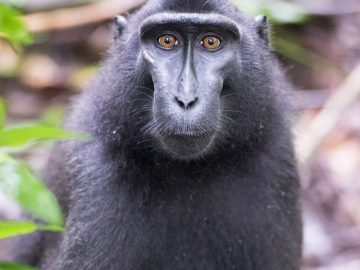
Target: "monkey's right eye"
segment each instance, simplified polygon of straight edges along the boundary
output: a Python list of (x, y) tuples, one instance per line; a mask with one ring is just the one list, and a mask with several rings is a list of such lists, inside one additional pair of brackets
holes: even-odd
[(158, 41), (161, 47), (168, 49), (172, 48), (178, 45), (179, 43), (175, 36), (168, 34), (161, 36)]

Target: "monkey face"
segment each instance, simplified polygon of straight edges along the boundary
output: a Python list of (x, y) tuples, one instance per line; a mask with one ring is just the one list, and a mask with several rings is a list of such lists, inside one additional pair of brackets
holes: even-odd
[(240, 32), (236, 23), (222, 15), (182, 14), (171, 15), (167, 14), (155, 14), (145, 20), (140, 29), (142, 55), (152, 80), (154, 88), (152, 110), (152, 120), (156, 136), (165, 150), (176, 158), (181, 159), (194, 159), (204, 154), (210, 149), (221, 127), (222, 106), (221, 97), (223, 91), (224, 81), (236, 63), (240, 39)]

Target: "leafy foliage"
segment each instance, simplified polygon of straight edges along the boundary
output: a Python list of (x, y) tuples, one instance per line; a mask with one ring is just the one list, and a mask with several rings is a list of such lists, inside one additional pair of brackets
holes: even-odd
[[(11, 237), (18, 235), (32, 233), (38, 230), (42, 230), (58, 232), (63, 231), (63, 218), (60, 207), (55, 197), (37, 175), (21, 161), (9, 155), (10, 152), (23, 148), (30, 143), (41, 140), (48, 140), (72, 138), (84, 138), (84, 136), (80, 136), (59, 128), (40, 124), (31, 124), (7, 127), (5, 126), (6, 110), (5, 102), (0, 97), (0, 192), (17, 203), (25, 210), (33, 216), (42, 220), (41, 225), (31, 221), (0, 221), (0, 239)], [(20, 13), (10, 5), (0, 2), (0, 37), (10, 43), (13, 48), (17, 51), (21, 51), (22, 46), (32, 42), (32, 37), (28, 31)], [(0, 262), (0, 270), (37, 270), (28, 266), (5, 262)]]
[(85, 138), (84, 136), (78, 135), (65, 130), (50, 126), (39, 124), (29, 124), (27, 125), (16, 126), (9, 128), (3, 129), (0, 133), (0, 147), (19, 147), (31, 142), (41, 140), (51, 139), (74, 138)]
[(21, 17), (21, 13), (12, 7), (4, 3), (0, 3), (0, 38), (4, 38), (6, 40), (18, 51), (20, 50), (22, 45), (25, 45), (31, 43), (32, 37), (27, 30), (26, 26), (24, 22)]
[(39, 225), (33, 222), (29, 221), (3, 221), (1, 222), (0, 223), (0, 239), (6, 238), (23, 234), (27, 234), (32, 233), (38, 230), (42, 230), (58, 232), (62, 232), (63, 228), (59, 226), (53, 225)]
[(54, 196), (32, 171), (21, 162), (12, 158), (12, 157), (2, 154), (4, 155), (0, 155), (0, 190), (6, 194), (9, 198), (14, 200), (24, 209), (48, 223), (61, 226), (63, 224), (63, 220), (60, 208)]
[[(4, 193), (8, 198), (19, 204), (22, 208), (35, 217), (42, 220), (40, 224), (30, 221), (0, 221), (0, 239), (34, 232), (40, 230), (59, 232), (63, 231), (63, 224), (64, 222), (60, 207), (55, 197), (42, 181), (41, 181), (33, 171), (20, 160), (13, 158), (9, 153), (16, 149), (23, 147), (33, 142), (41, 140), (47, 140), (77, 138), (87, 138), (81, 135), (77, 135), (65, 130), (59, 128), (46, 125), (36, 124), (31, 124), (19, 126), (5, 126), (6, 110), (5, 102), (0, 99), (0, 192)], [(0, 262), (0, 270), (34, 270), (34, 268), (21, 265)]]
[(0, 261), (0, 270), (36, 270), (35, 268), (23, 265), (16, 264), (12, 263), (1, 263)]
[(5, 103), (0, 99), (0, 191), (13, 200), (17, 202), (20, 206), (31, 214), (41, 219), (49, 225), (63, 226), (63, 219), (60, 208), (54, 195), (50, 192), (46, 186), (36, 175), (33, 171), (26, 166), (23, 162), (12, 157), (7, 153), (15, 147), (21, 147), (31, 142), (42, 140), (57, 139), (80, 138), (85, 138), (82, 136), (76, 135), (68, 131), (58, 128), (45, 125), (36, 124), (10, 127), (5, 127)]

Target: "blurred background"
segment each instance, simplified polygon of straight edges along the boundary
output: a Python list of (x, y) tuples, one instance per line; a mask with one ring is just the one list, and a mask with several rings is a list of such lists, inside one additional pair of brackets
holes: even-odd
[[(275, 52), (281, 60), (289, 78), (295, 86), (290, 98), (293, 105), (292, 119), (302, 181), (302, 197), (304, 213), (304, 261), (303, 270), (360, 270), (360, 0), (291, 0), (287, 1), (273, 0), (234, 0), (235, 4), (249, 15), (267, 14), (273, 26), (272, 42)], [(99, 64), (112, 39), (111, 23), (115, 15), (132, 13), (144, 0), (24, 0), (0, 1), (0, 96), (5, 100), (7, 108), (6, 125), (31, 122), (60, 126), (72, 97), (84, 89), (99, 68)], [(51, 143), (32, 144), (27, 150), (14, 154), (18, 159), (25, 160), (34, 171), (39, 172), (47, 159)], [(0, 219), (15, 219), (19, 217), (20, 208), (0, 191)], [(7, 258), (7, 240), (0, 240), (0, 261)], [(8, 19), (12, 16), (22, 19), (14, 22)]]

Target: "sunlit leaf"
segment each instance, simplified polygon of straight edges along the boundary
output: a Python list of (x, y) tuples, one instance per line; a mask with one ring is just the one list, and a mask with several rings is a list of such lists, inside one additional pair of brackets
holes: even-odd
[(0, 239), (6, 238), (18, 235), (27, 234), (35, 232), (37, 229), (37, 225), (31, 222), (14, 222), (0, 221)]
[(0, 262), (0, 270), (38, 270), (35, 268), (23, 265), (12, 263), (4, 262)]
[(44, 183), (28, 168), (20, 162), (6, 155), (0, 155), (0, 190), (11, 199), (17, 202), (23, 209), (50, 224), (62, 226), (63, 224), (63, 219), (60, 208), (55, 197), (48, 189)]
[(64, 230), (62, 227), (53, 225), (39, 225), (30, 221), (0, 221), (0, 239), (2, 239), (20, 235), (34, 233), (32, 232), (39, 231), (44, 231), (63, 232)]
[(6, 112), (6, 108), (4, 100), (1, 97), (0, 99), (0, 131), (3, 127), (5, 122)]
[(27, 32), (26, 26), (21, 17), (21, 13), (9, 5), (4, 3), (0, 3), (0, 38), (3, 38), (9, 42), (16, 50), (20, 50), (21, 46), (31, 43), (32, 38), (28, 31)]
[(37, 124), (32, 124), (30, 125), (18, 126), (10, 128), (3, 129), (0, 133), (0, 147), (14, 147), (21, 146), (33, 141), (43, 140), (62, 139), (87, 139), (87, 137), (83, 135), (75, 134), (69, 131), (59, 128), (45, 125)]

